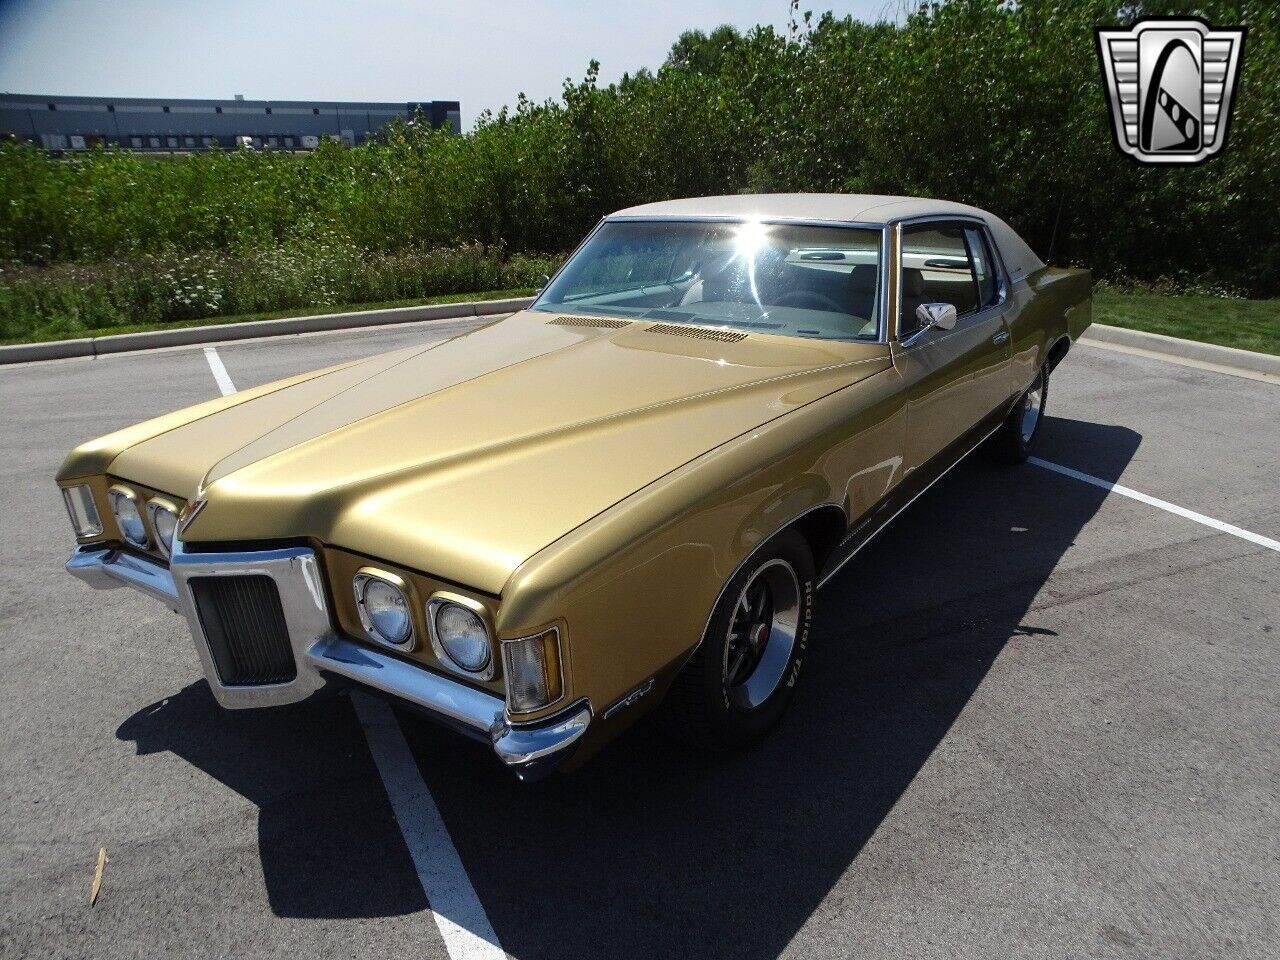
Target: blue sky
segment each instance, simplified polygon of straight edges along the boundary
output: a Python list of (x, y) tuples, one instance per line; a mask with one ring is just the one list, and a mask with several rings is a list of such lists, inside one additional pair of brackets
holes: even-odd
[[(606, 82), (642, 66), (657, 67), (680, 31), (731, 23), (743, 29), (757, 23), (786, 24), (788, 0), (475, 0), (453, 4), (391, 0), (0, 0), (0, 91), (65, 95), (224, 97), (240, 92), (253, 99), (409, 100), (460, 99), (464, 126), (469, 128), (480, 110), (512, 103), (520, 90), (537, 100), (558, 95), (564, 77), (581, 78), (591, 58), (599, 59)], [(907, 0), (815, 0), (801, 6), (871, 20), (899, 17)]]

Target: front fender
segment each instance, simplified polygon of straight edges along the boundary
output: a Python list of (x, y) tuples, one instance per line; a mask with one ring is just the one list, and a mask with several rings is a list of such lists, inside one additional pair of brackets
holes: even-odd
[(890, 408), (891, 383), (873, 389), (866, 380), (814, 402), (711, 451), (638, 492), (521, 564), (504, 587), (496, 627), (501, 638), (527, 635), (556, 620), (564, 623), (566, 698), (588, 697), (598, 715), (654, 677), (654, 692), (638, 702), (657, 702), (663, 679), (672, 676), (699, 643), (721, 591), (742, 562), (775, 533), (818, 508), (839, 508), (843, 517), (864, 509), (890, 485), (895, 464), (901, 464), (901, 424)]

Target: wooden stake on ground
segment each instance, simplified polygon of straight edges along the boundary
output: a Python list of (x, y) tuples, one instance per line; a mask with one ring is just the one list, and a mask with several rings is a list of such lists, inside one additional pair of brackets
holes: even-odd
[(104, 869), (107, 862), (107, 856), (105, 848), (100, 848), (98, 856), (90, 893), (90, 906), (95, 904), (100, 892), (103, 879)]

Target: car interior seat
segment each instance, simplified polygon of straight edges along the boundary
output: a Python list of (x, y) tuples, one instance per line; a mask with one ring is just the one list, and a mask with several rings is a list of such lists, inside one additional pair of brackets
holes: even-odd
[(898, 334), (899, 340), (903, 339), (916, 331), (920, 325), (916, 315), (917, 308), (927, 301), (925, 280), (921, 269), (904, 267), (901, 272), (901, 309)]

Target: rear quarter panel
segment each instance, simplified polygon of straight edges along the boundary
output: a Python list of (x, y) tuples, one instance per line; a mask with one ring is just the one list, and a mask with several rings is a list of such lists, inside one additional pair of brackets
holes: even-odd
[(1026, 279), (1015, 284), (1012, 294), (1014, 306), (1009, 316), (1012, 348), (1012, 372), (1014, 393), (1019, 393), (1031, 384), (1054, 344), (1065, 338), (1075, 341), (1091, 323), (1092, 276), (1090, 270), (1045, 267), (1030, 274)]

